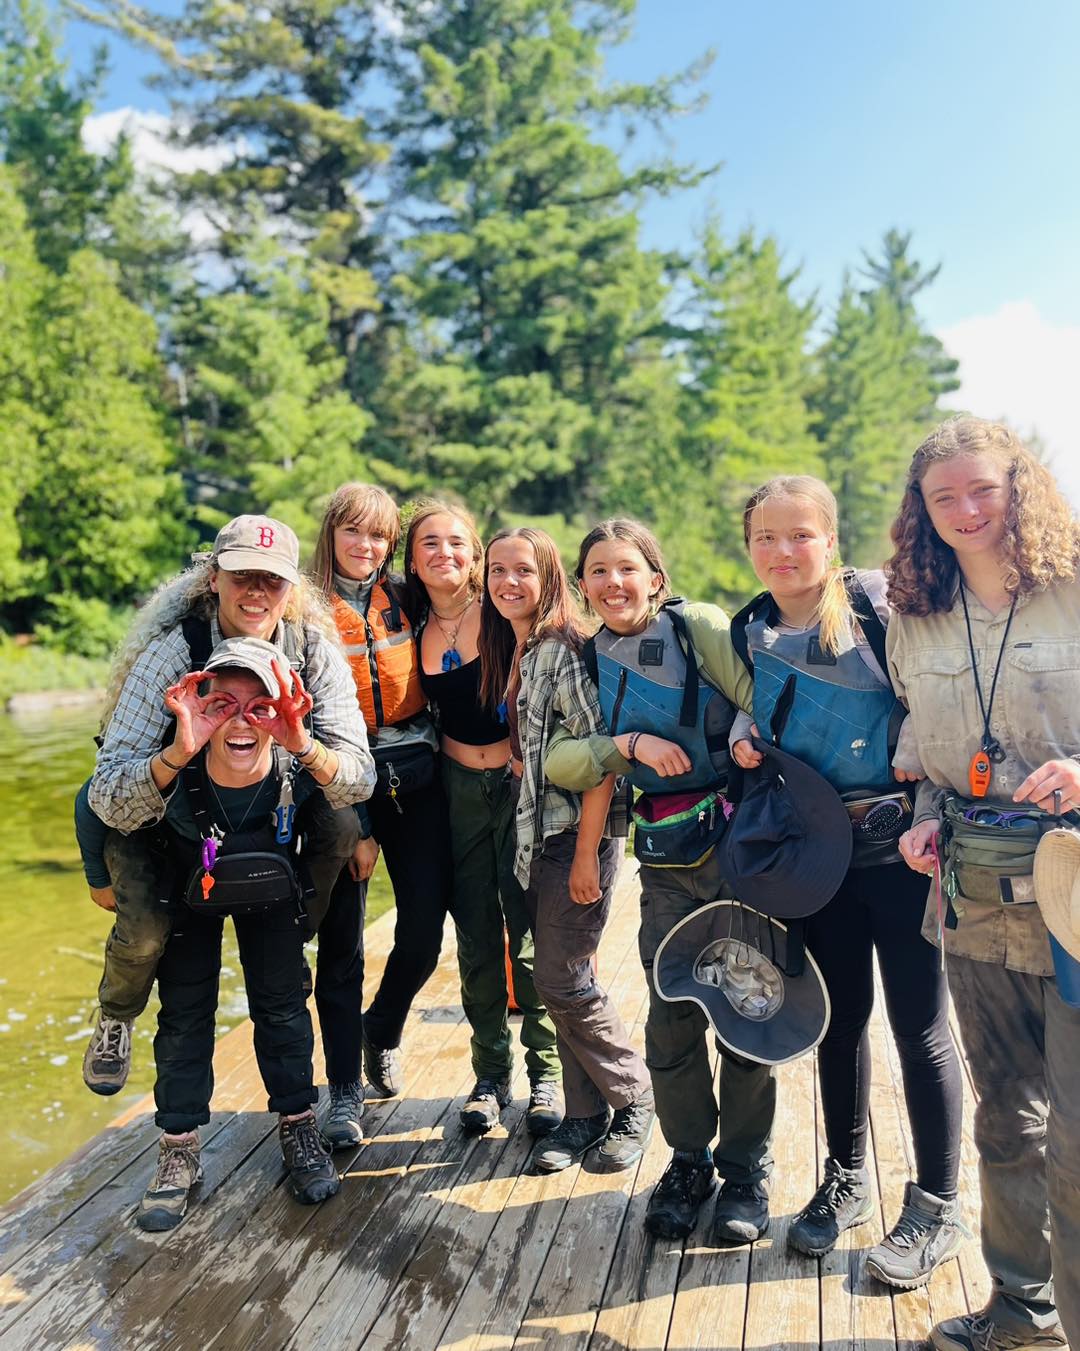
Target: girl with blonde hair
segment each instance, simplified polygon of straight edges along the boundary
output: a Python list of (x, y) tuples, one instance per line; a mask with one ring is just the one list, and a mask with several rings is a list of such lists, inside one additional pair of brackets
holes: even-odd
[(1080, 526), (1052, 475), (1005, 425), (972, 417), (957, 417), (940, 425), (916, 450), (892, 533), (895, 551), (885, 567), (894, 615), (887, 644), (894, 683), (906, 700), (927, 778), (919, 791), (913, 826), (899, 842), (905, 861), (920, 874), (935, 874), (923, 933), (944, 949), (952, 997), (979, 1100), (973, 1129), (980, 1162), (982, 1247), (993, 1289), (986, 1309), (939, 1323), (930, 1334), (937, 1351), (1017, 1351), (1080, 1345), (1080, 1076), (1076, 1071), (1080, 1010), (1063, 999), (1042, 914), (1034, 853), (1040, 834), (1080, 808)]
[(916, 1178), (907, 1183), (900, 1220), (868, 1256), (868, 1271), (883, 1282), (905, 1290), (923, 1284), (963, 1241), (957, 1199), (962, 1097), (959, 1062), (949, 1034), (946, 986), (932, 948), (920, 936), (925, 889), (901, 863), (896, 843), (911, 814), (910, 797), (896, 783), (914, 782), (922, 772), (884, 663), (884, 637), (890, 618), (882, 572), (843, 570), (838, 563), (837, 502), (826, 484), (808, 475), (773, 478), (753, 492), (744, 508), (743, 534), (756, 575), (767, 589), (733, 619), (733, 632), (754, 673), (753, 719), (741, 714), (731, 734), (734, 759), (746, 769), (762, 762), (751, 735), (779, 731), (779, 744), (820, 772), (846, 799), (854, 833), (853, 864), (835, 897), (807, 921), (807, 942), (825, 978), (832, 1010), (829, 1028), (817, 1052), (828, 1154), (822, 1184), (789, 1226), (788, 1244), (813, 1257), (829, 1252), (843, 1230), (871, 1219), (875, 1212), (866, 1162), (871, 1069), (868, 1024), (874, 1001), (874, 955), (881, 971), (888, 1016), (899, 1052), (916, 1162)]

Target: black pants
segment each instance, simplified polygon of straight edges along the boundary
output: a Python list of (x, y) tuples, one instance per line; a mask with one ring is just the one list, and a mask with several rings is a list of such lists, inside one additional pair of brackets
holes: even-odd
[(318, 931), (318, 952), (314, 994), (321, 1032), (327, 1079), (331, 1084), (344, 1085), (360, 1080), (364, 959), (364, 929), (368, 882), (355, 882), (346, 866), (341, 871), (331, 892), (328, 909)]
[[(155, 1085), (156, 1123), (165, 1131), (179, 1135), (209, 1121), (213, 1081), (214, 1032), (221, 961), (222, 918), (196, 915), (180, 905), (157, 969), (160, 1008), (154, 1046), (157, 1077)], [(292, 906), (280, 906), (270, 912), (234, 918), (254, 1036), (256, 1059), (269, 1097), (268, 1110), (288, 1114), (303, 1112), (316, 1100), (312, 1070), (313, 1032), (302, 989), (302, 931)]]
[(394, 892), (396, 911), (394, 940), (379, 988), (362, 1019), (365, 1033), (373, 1044), (384, 1049), (397, 1048), (412, 1001), (437, 967), (452, 881), (448, 810), (439, 777), (430, 784), (400, 798), (401, 812), (387, 796), (371, 798), (367, 804), (373, 835), (380, 845)]
[(962, 1105), (961, 1070), (949, 1029), (947, 988), (938, 953), (920, 934), (928, 887), (927, 878), (897, 864), (850, 870), (835, 898), (809, 921), (808, 946), (823, 972), (832, 1007), (831, 1025), (817, 1053), (828, 1151), (846, 1169), (865, 1164), (871, 1072), (868, 1024), (874, 1001), (873, 954), (876, 949), (889, 1021), (899, 1054), (920, 1188), (946, 1199), (957, 1193)]

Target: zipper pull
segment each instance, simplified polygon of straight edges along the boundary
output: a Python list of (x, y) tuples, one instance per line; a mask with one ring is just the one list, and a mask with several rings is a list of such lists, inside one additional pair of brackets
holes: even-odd
[(403, 809), (398, 800), (397, 790), (400, 785), (400, 779), (397, 775), (392, 762), (388, 762), (388, 771), (389, 797), (399, 815), (404, 815)]

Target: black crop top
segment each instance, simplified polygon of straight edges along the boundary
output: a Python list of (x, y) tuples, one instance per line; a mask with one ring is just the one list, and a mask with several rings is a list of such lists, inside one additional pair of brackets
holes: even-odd
[(479, 695), (481, 662), (479, 657), (448, 672), (432, 674), (421, 669), (420, 676), (422, 687), (429, 701), (438, 711), (439, 730), (450, 738), (463, 744), (481, 746), (494, 744), (506, 739), (508, 734), (506, 723), (481, 705)]

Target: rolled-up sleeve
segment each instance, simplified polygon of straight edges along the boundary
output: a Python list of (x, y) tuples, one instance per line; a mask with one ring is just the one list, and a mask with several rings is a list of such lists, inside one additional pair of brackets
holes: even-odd
[(309, 629), (306, 636), (305, 684), (314, 702), (312, 713), (312, 734), (337, 756), (338, 766), (333, 778), (321, 788), (328, 804), (336, 809), (370, 798), (375, 784), (375, 768), (368, 744), (366, 729), (358, 702), (354, 678), (343, 653), (327, 639), (316, 631)]

